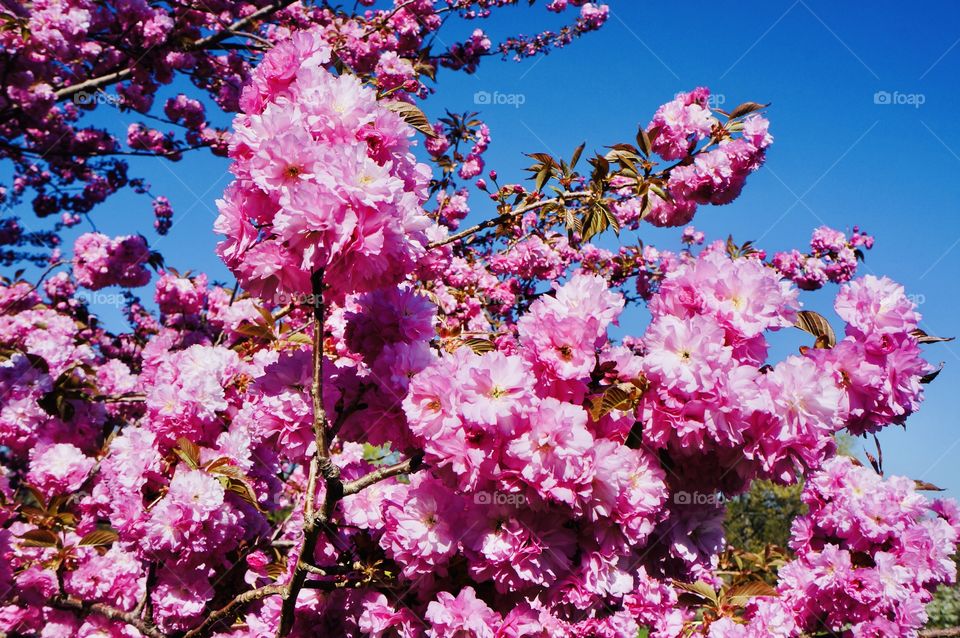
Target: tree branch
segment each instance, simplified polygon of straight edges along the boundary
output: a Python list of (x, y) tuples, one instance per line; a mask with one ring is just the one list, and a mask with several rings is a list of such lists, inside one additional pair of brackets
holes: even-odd
[(246, 591), (238, 595), (221, 608), (210, 613), (200, 625), (184, 634), (183, 638), (203, 638), (211, 633), (218, 623), (235, 615), (239, 608), (248, 603), (275, 595), (283, 595), (286, 589), (284, 585), (274, 584)]
[[(325, 290), (324, 271), (320, 269), (313, 273), (311, 278), (314, 307), (313, 364), (313, 375), (311, 392), (313, 404), (313, 426), (316, 451), (310, 462), (307, 491), (304, 508), (303, 539), (297, 561), (290, 580), (283, 593), (283, 601), (276, 637), (282, 638), (289, 633), (293, 625), (297, 600), (300, 592), (303, 589), (320, 532), (326, 528), (336, 504), (343, 495), (343, 485), (339, 477), (339, 468), (330, 461), (327, 436), (328, 423), (323, 404), (323, 355), (325, 312), (324, 294)], [(314, 501), (317, 484), (320, 475), (324, 478), (326, 487), (324, 501), (318, 512)]]
[(438, 241), (428, 244), (427, 248), (431, 249), (452, 243), (488, 228), (499, 225), (504, 222), (530, 211), (538, 209), (551, 204), (563, 204), (567, 200), (574, 200), (586, 198), (593, 193), (585, 191), (568, 192), (557, 197), (534, 202), (506, 212), (494, 218), (485, 221), (465, 230)]
[(50, 606), (70, 611), (78, 611), (84, 613), (95, 613), (108, 619), (123, 622), (137, 629), (140, 633), (149, 638), (165, 638), (165, 636), (154, 627), (149, 625), (134, 614), (100, 603), (92, 603), (65, 596), (60, 596), (47, 601)]
[(343, 490), (344, 496), (355, 494), (372, 485), (389, 478), (404, 474), (415, 472), (420, 468), (422, 461), (422, 455), (419, 454), (398, 463), (390, 466), (380, 468), (352, 481), (344, 483)]
[[(296, 0), (281, 0), (281, 1), (261, 8), (244, 17), (237, 20), (222, 30), (187, 44), (184, 48), (185, 51), (196, 51), (218, 43), (233, 36), (235, 31), (241, 30), (253, 22), (293, 4)], [(121, 69), (62, 88), (55, 92), (57, 102), (70, 98), (78, 93), (86, 91), (94, 91), (123, 80), (131, 76), (135, 70), (134, 66)]]

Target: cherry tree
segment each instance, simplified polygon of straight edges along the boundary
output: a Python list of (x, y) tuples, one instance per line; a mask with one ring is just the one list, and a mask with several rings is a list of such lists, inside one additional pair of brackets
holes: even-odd
[[(689, 223), (735, 200), (774, 143), (764, 103), (746, 101), (728, 112), (713, 108), (706, 87), (679, 93), (639, 125), (635, 137), (589, 153), (581, 146), (562, 157), (532, 152), (529, 178), (506, 182), (484, 164), (492, 133), (475, 113), (452, 114), (432, 123), (420, 109), (441, 70), (472, 72), (483, 57), (540, 55), (602, 25), (608, 8), (588, 2), (553, 0), (545, 8), (572, 17), (571, 27), (494, 43), (480, 30), (438, 54), (432, 37), (450, 17), (478, 22), (515, 1), (395, 1), (391, 8), (348, 11), (323, 3), (164, 5), (70, 2), (11, 5), (5, 14), (3, 156), (13, 167), (7, 202), (60, 218), (47, 230), (26, 232), (13, 217), (4, 221), (5, 262), (33, 261), (44, 269), (32, 282), (17, 274), (0, 284), (0, 631), (10, 636), (233, 637), (335, 636), (479, 638), (566, 636), (628, 637), (917, 636), (935, 587), (955, 581), (960, 512), (953, 501), (923, 496), (929, 486), (838, 454), (836, 435), (871, 436), (915, 413), (937, 372), (920, 350), (943, 339), (922, 332), (915, 303), (893, 279), (856, 273), (874, 238), (859, 229), (815, 228), (806, 248), (770, 255), (751, 242), (710, 240)], [(169, 229), (170, 203), (126, 170), (123, 154), (149, 154), (172, 160), (202, 148), (230, 157), (233, 180), (217, 203), (218, 255), (238, 280), (230, 287), (166, 266), (141, 235), (82, 234), (64, 256), (58, 236), (123, 187), (154, 197), (157, 231)], [(802, 484), (807, 512), (793, 522), (789, 554), (774, 567), (731, 571), (725, 561), (724, 502), (762, 479), (781, 485)], [(129, 329), (108, 330), (91, 311), (82, 292), (122, 289)], [(82, 123), (88, 112), (117, 107), (151, 121), (130, 127), (124, 146), (113, 134)], [(809, 332), (809, 345), (778, 361), (768, 355), (769, 333), (798, 329)], [(610, 335), (627, 305), (644, 305), (652, 318), (619, 340)], [(834, 319), (803, 309), (805, 293), (834, 285)], [(642, 241), (647, 224), (682, 228), (676, 247), (657, 247)], [(158, 89), (182, 75), (198, 89), (153, 109)], [(209, 124), (211, 104), (235, 116), (229, 129)], [(145, 308), (137, 291), (151, 284), (157, 315)], [(597, 240), (612, 233), (622, 235), (617, 253)]]

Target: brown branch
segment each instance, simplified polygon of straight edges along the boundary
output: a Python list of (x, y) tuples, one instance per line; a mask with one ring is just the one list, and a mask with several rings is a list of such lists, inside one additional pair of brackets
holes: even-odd
[(110, 396), (112, 395), (100, 395), (93, 397), (94, 401), (111, 404), (120, 403), (140, 403), (145, 402), (147, 395), (135, 393), (130, 394)]
[(326, 576), (345, 574), (353, 570), (349, 567), (337, 565), (333, 566), (317, 566), (309, 564), (304, 567), (308, 572), (315, 575)]
[(339, 410), (337, 417), (329, 429), (329, 435), (331, 439), (335, 437), (350, 416), (367, 407), (367, 405), (364, 401), (365, 386), (361, 385), (356, 396), (348, 407)]
[(960, 637), (960, 627), (955, 627), (951, 628), (933, 629), (922, 630), (919, 634), (921, 638), (943, 638)]
[(77, 93), (88, 91), (96, 91), (102, 88), (123, 80), (131, 76), (134, 70), (133, 68), (125, 68), (110, 73), (83, 81), (58, 90), (55, 94), (56, 100), (59, 101), (73, 97)]
[[(293, 625), (297, 599), (304, 586), (320, 533), (326, 528), (336, 504), (343, 495), (343, 485), (339, 477), (339, 468), (330, 461), (327, 436), (328, 423), (323, 404), (323, 351), (325, 324), (324, 283), (324, 273), (322, 269), (313, 273), (311, 279), (314, 304), (313, 373), (311, 392), (313, 405), (313, 426), (316, 450), (310, 462), (307, 490), (304, 508), (303, 539), (297, 561), (289, 582), (283, 592), (283, 601), (276, 636), (282, 638), (289, 633)], [(317, 484), (320, 475), (324, 478), (326, 486), (324, 501), (318, 512), (314, 501)]]
[(86, 614), (95, 613), (108, 619), (123, 622), (137, 629), (140, 633), (149, 638), (165, 638), (164, 634), (139, 618), (134, 614), (100, 603), (92, 603), (65, 596), (61, 596), (47, 600), (50, 606), (64, 610), (81, 612)]
[(287, 586), (274, 584), (246, 591), (238, 595), (222, 607), (210, 613), (201, 624), (184, 634), (183, 638), (203, 638), (211, 634), (218, 623), (234, 616), (241, 606), (274, 595), (283, 595)]
[(417, 471), (421, 465), (422, 457), (417, 455), (390, 466), (380, 468), (354, 480), (344, 483), (343, 490), (344, 496), (354, 494), (374, 484), (389, 478), (404, 474), (408, 474)]
[[(184, 46), (183, 51), (197, 51), (219, 43), (228, 38), (234, 36), (234, 31), (242, 30), (253, 22), (293, 4), (296, 0), (281, 0), (281, 1), (261, 8), (245, 17), (238, 19), (222, 30), (199, 39)], [(78, 93), (86, 91), (95, 91), (130, 77), (135, 71), (134, 66), (121, 69), (62, 88), (56, 91), (55, 95), (57, 101), (68, 99)]]
[(261, 8), (245, 17), (237, 20), (232, 23), (224, 29), (199, 40), (192, 45), (188, 45), (188, 50), (199, 50), (211, 44), (216, 44), (234, 35), (232, 32), (242, 30), (253, 22), (270, 14), (283, 9), (292, 4), (298, 0), (281, 0), (281, 1)]
[(530, 211), (538, 209), (551, 204), (562, 204), (567, 200), (584, 199), (593, 193), (585, 191), (577, 191), (575, 192), (565, 193), (557, 197), (538, 201), (520, 207), (506, 212), (494, 218), (487, 220), (465, 230), (438, 241), (430, 243), (426, 248), (430, 249), (449, 244), (491, 227), (496, 226)]
[(55, 269), (63, 265), (70, 263), (69, 261), (59, 260), (50, 265), (40, 276), (36, 283), (31, 286), (27, 291), (15, 299), (9, 302), (0, 310), (0, 314), (3, 314), (14, 307), (22, 301), (29, 297), (31, 293), (35, 292), (40, 286), (44, 279)]
[(273, 47), (273, 43), (268, 40), (250, 32), (237, 30), (229, 29), (229, 33), (235, 36), (252, 40), (260, 45), (257, 49), (266, 51)]
[(150, 562), (147, 567), (147, 572), (143, 595), (142, 597), (132, 612), (136, 617), (144, 619), (151, 624), (153, 623), (152, 599), (151, 592), (156, 580), (156, 567), (154, 563)]

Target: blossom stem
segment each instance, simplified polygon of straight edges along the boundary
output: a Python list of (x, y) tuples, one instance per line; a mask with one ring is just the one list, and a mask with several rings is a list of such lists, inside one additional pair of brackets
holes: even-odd
[(504, 222), (515, 218), (527, 212), (538, 209), (551, 204), (563, 204), (566, 200), (581, 199), (592, 195), (587, 191), (578, 191), (562, 194), (557, 197), (538, 201), (508, 211), (494, 218), (487, 220), (465, 230), (438, 241), (430, 243), (426, 248), (431, 249), (455, 242), (491, 227), (500, 225)]
[[(199, 39), (185, 46), (186, 50), (200, 50), (219, 43), (223, 40), (233, 36), (235, 31), (243, 29), (255, 21), (265, 17), (294, 3), (294, 0), (283, 0), (279, 2), (268, 5), (257, 10), (245, 17), (237, 20), (222, 30)], [(59, 89), (55, 94), (57, 101), (68, 99), (80, 92), (94, 91), (121, 81), (131, 76), (135, 72), (135, 67), (126, 67), (103, 75)]]
[(374, 484), (392, 477), (417, 471), (421, 465), (422, 459), (422, 455), (416, 455), (396, 464), (378, 469), (352, 481), (345, 483), (343, 487), (343, 492), (345, 496), (357, 493), (366, 488)]
[(50, 599), (49, 604), (54, 607), (70, 611), (76, 611), (88, 613), (95, 613), (110, 620), (120, 621), (130, 625), (149, 638), (165, 638), (163, 634), (154, 627), (131, 613), (100, 603), (94, 603), (83, 601), (66, 596)]
[[(325, 529), (337, 502), (345, 493), (339, 477), (339, 468), (330, 461), (327, 437), (328, 422), (323, 405), (323, 354), (325, 311), (323, 295), (325, 291), (323, 268), (313, 272), (311, 279), (314, 307), (313, 364), (312, 394), (313, 404), (313, 426), (316, 448), (310, 463), (304, 510), (303, 540), (291, 578), (283, 593), (283, 601), (276, 637), (281, 638), (289, 633), (293, 624), (297, 599), (304, 586), (309, 570), (309, 563), (312, 558), (320, 532)], [(315, 496), (318, 478), (322, 475), (325, 481), (326, 487), (323, 503), (318, 513), (315, 502)]]
[(248, 603), (275, 595), (283, 595), (287, 586), (274, 584), (243, 592), (222, 607), (210, 613), (201, 624), (184, 634), (183, 638), (203, 638), (209, 635), (220, 621), (228, 619), (237, 612), (239, 608)]

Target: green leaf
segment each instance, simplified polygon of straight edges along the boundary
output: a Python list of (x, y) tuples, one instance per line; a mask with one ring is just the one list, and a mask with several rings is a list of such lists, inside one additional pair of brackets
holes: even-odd
[(585, 143), (581, 143), (575, 150), (573, 155), (570, 161), (570, 167), (571, 171), (575, 167), (578, 162), (585, 147)]
[(663, 200), (669, 202), (673, 200), (668, 193), (662, 188), (658, 185), (653, 183), (648, 183), (648, 189), (654, 193)]
[(469, 347), (477, 354), (482, 354), (496, 350), (496, 346), (491, 340), (478, 337), (471, 337), (462, 340), (462, 345)]
[(267, 326), (271, 326), (271, 327), (275, 325), (275, 320), (272, 313), (267, 309), (263, 306), (255, 305), (255, 308), (259, 313), (264, 320), (264, 325)]
[(754, 102), (746, 102), (739, 105), (731, 111), (728, 117), (732, 120), (760, 110), (769, 106), (771, 104), (761, 104)]
[(545, 184), (552, 177), (552, 170), (551, 166), (545, 164), (537, 173), (535, 179), (535, 189), (537, 192), (541, 192)]
[(263, 511), (260, 506), (255, 492), (249, 484), (244, 480), (229, 478), (225, 489), (238, 495), (241, 499), (249, 504), (259, 511)]
[(728, 604), (738, 607), (744, 607), (752, 598), (760, 596), (777, 596), (777, 591), (771, 586), (763, 581), (752, 581), (754, 582), (745, 583), (734, 586), (724, 592), (723, 597)]
[(201, 453), (198, 446), (184, 437), (180, 437), (177, 441), (178, 447), (174, 449), (175, 454), (180, 458), (192, 469), (199, 469), (200, 465), (200, 457)]
[(527, 156), (537, 160), (542, 164), (548, 164), (553, 165), (554, 161), (551, 155), (541, 152), (537, 152), (533, 153), (527, 154)]
[(60, 537), (51, 531), (42, 529), (35, 529), (27, 532), (20, 536), (21, 544), (23, 547), (46, 548), (59, 547), (60, 543)]
[(286, 341), (299, 344), (308, 345), (312, 344), (312, 338), (309, 336), (301, 332), (296, 333), (285, 337), (284, 340)]
[(401, 101), (388, 101), (383, 103), (386, 108), (396, 113), (408, 124), (428, 137), (433, 138), (438, 137), (430, 124), (429, 120), (425, 114), (416, 106), (407, 102)]
[(580, 228), (580, 222), (572, 210), (568, 208), (564, 208), (564, 223), (568, 232), (571, 233), (578, 231)]
[(392, 451), (389, 443), (376, 446), (369, 443), (363, 443), (363, 460), (375, 466), (383, 465), (387, 464), (392, 457), (397, 456), (397, 452)]
[[(210, 464), (206, 468), (209, 473), (218, 476), (223, 476), (231, 479), (242, 480), (246, 478), (241, 468), (233, 464), (232, 460), (222, 457), (226, 462)], [(221, 462), (221, 459), (216, 460)]]
[(804, 310), (798, 312), (798, 318), (795, 326), (800, 329), (813, 335), (816, 337), (815, 348), (822, 349), (831, 348), (836, 345), (836, 336), (833, 329), (825, 318), (821, 315), (813, 311)]
[(116, 531), (109, 529), (99, 529), (91, 532), (82, 537), (78, 544), (81, 546), (107, 546), (117, 541), (119, 537)]
[(924, 344), (944, 342), (948, 342), (954, 340), (954, 337), (940, 337), (929, 335), (922, 329), (915, 329), (911, 334), (917, 339), (918, 343)]
[(652, 145), (650, 138), (644, 128), (640, 126), (636, 138), (638, 149), (643, 156), (650, 156)]
[(694, 583), (686, 583), (675, 580), (673, 583), (674, 587), (684, 592), (692, 595), (703, 600), (711, 602), (715, 605), (718, 603), (718, 598), (716, 593), (712, 586), (702, 581), (698, 581)]
[(622, 382), (607, 388), (600, 394), (590, 398), (589, 407), (591, 418), (596, 422), (614, 410), (626, 411), (635, 407), (643, 393), (642, 389), (633, 383)]
[(235, 328), (235, 331), (249, 337), (271, 341), (276, 340), (276, 336), (270, 327), (259, 322), (255, 323), (245, 322)]
[(610, 206), (605, 201), (601, 205), (603, 211), (606, 217), (608, 226), (613, 230), (615, 234), (619, 236), (620, 229), (620, 224), (618, 219)]
[(620, 229), (618, 221), (605, 200), (601, 200), (590, 203), (583, 216), (581, 223), (581, 238), (585, 242), (612, 226), (618, 234)]
[(920, 377), (920, 383), (927, 384), (931, 383), (940, 373), (944, 369), (944, 364), (945, 363), (941, 362), (938, 368), (932, 372), (927, 374)]

